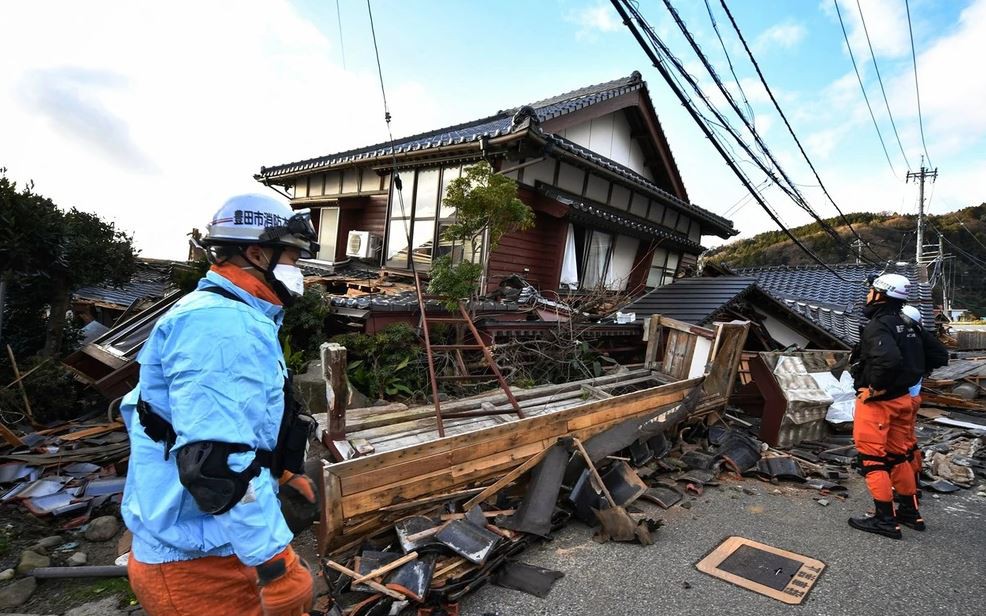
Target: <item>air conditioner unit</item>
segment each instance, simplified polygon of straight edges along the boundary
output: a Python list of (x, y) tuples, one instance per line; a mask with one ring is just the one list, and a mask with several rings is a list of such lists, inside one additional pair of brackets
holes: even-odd
[(354, 258), (363, 259), (370, 258), (376, 255), (380, 249), (380, 237), (372, 234), (366, 231), (349, 231), (347, 241), (346, 256)]

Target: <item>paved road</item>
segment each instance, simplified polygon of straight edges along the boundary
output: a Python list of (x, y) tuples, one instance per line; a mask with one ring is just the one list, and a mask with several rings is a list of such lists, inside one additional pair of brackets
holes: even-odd
[[(461, 613), (465, 616), (609, 615), (739, 616), (808, 615), (902, 616), (943, 614), (958, 616), (986, 614), (986, 499), (972, 490), (934, 499), (926, 496), (922, 509), (930, 529), (922, 534), (904, 528), (905, 540), (895, 541), (849, 529), (846, 519), (870, 505), (862, 482), (854, 477), (847, 502), (831, 499), (831, 506), (822, 507), (813, 499), (815, 492), (780, 485), (781, 494), (771, 493), (776, 487), (755, 480), (727, 482), (721, 489), (712, 488), (694, 501), (691, 510), (675, 507), (668, 511), (654, 510), (666, 522), (653, 546), (593, 543), (589, 528), (573, 523), (551, 541), (526, 552), (525, 562), (565, 572), (546, 600), (489, 584), (464, 600)], [(828, 566), (803, 605), (794, 608), (698, 572), (693, 565), (729, 535), (742, 536), (822, 560)], [(757, 491), (750, 496), (729, 487), (737, 484)]]

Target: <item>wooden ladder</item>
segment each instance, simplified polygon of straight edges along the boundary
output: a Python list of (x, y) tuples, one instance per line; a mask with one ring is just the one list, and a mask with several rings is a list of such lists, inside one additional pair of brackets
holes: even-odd
[[(524, 413), (497, 365), (490, 350), (485, 344), (464, 306), (462, 300), (458, 304), (458, 316), (428, 318), (419, 274), (415, 273), (414, 278), (420, 317), (420, 323), (426, 351), (431, 387), (435, 409), (439, 437), (445, 437), (443, 418), (456, 418), (489, 416), (514, 412), (520, 418), (525, 418)], [(513, 410), (473, 410), (448, 413), (443, 416), (439, 396), (438, 381), (461, 381), (485, 379), (488, 375), (475, 375), (468, 372), (462, 353), (468, 350), (481, 350), (486, 362), (511, 405)], [(466, 326), (475, 342), (470, 344), (451, 344), (431, 345), (429, 327), (434, 322), (452, 323)], [(437, 376), (435, 368), (434, 351), (450, 351), (454, 353), (459, 374)]]

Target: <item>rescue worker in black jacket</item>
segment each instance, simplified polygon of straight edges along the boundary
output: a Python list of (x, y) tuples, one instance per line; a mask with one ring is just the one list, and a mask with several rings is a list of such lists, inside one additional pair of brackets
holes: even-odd
[[(864, 312), (869, 321), (862, 333), (857, 362), (853, 366), (854, 385), (857, 392), (853, 434), (858, 456), (859, 471), (864, 477), (875, 504), (875, 515), (851, 518), (848, 523), (856, 529), (896, 539), (903, 538), (897, 521), (906, 523), (920, 519), (915, 497), (917, 487), (913, 471), (907, 461), (908, 451), (913, 443), (912, 401), (909, 390), (925, 372), (925, 357), (921, 335), (902, 319), (900, 312), (906, 300), (910, 281), (900, 274), (884, 274), (872, 281)], [(894, 492), (903, 504), (897, 512), (894, 507)]]

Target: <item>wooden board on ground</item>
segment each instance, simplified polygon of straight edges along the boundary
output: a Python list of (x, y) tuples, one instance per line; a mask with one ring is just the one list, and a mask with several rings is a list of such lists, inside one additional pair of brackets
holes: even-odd
[(819, 578), (826, 565), (822, 561), (737, 536), (728, 538), (711, 553), (696, 564), (698, 570), (741, 587), (792, 605), (801, 604)]

